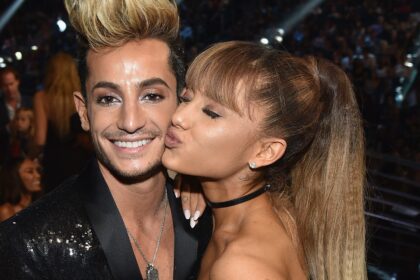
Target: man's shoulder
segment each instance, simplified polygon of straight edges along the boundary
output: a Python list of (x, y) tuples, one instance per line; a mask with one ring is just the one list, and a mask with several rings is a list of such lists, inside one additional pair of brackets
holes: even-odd
[(62, 184), (56, 189), (16, 215), (0, 224), (0, 275), (6, 275), (6, 279), (110, 279), (111, 277), (102, 248), (93, 230), (77, 189), (77, 178), (71, 178)]
[(68, 223), (80, 218), (80, 214), (83, 209), (78, 193), (75, 187), (76, 177), (71, 177), (54, 190), (15, 215), (9, 219), (0, 224), (0, 244), (6, 235), (9, 241), (26, 235), (32, 236), (41, 234), (46, 231), (64, 226)]

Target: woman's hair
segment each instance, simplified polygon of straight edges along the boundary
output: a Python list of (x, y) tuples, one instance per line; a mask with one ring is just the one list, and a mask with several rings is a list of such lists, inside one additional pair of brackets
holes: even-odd
[(81, 90), (80, 80), (76, 64), (72, 56), (66, 53), (60, 52), (53, 56), (48, 62), (44, 84), (47, 109), (47, 117), (60, 138), (64, 138), (70, 134), (70, 116), (76, 112), (75, 110), (73, 98), (73, 92)]
[[(20, 113), (23, 113), (27, 115), (29, 119), (30, 125), (29, 129), (26, 133), (25, 131), (25, 135), (30, 137), (33, 138), (35, 133), (34, 114), (33, 110), (29, 108), (25, 107), (21, 107), (16, 110), (15, 117), (16, 118), (18, 117)], [(14, 137), (18, 136), (15, 134), (18, 134), (17, 129), (18, 128), (14, 127), (12, 133)]]
[(297, 246), (302, 246), (309, 275), (314, 279), (366, 279), (365, 254), (364, 185), (365, 176), (364, 151), (364, 139), (361, 119), (355, 96), (349, 79), (341, 69), (329, 62), (311, 57), (301, 58), (256, 44), (245, 42), (228, 42), (217, 44), (198, 56), (189, 68), (186, 78), (187, 87), (201, 92), (208, 97), (232, 109), (242, 115), (246, 114), (253, 119), (253, 108), (259, 108), (266, 114), (260, 124), (259, 130), (262, 136), (281, 137), (287, 141), (287, 149), (282, 158), (270, 166), (259, 169), (259, 173), (255, 181), (267, 181), (273, 186), (272, 199), (285, 225), (295, 225), (295, 229), (291, 226), (287, 229), (290, 234), (297, 231), (297, 237), (291, 236)]
[(9, 203), (15, 205), (19, 203), (21, 198), (21, 194), (25, 192), (26, 189), (21, 178), (19, 174), (19, 169), (23, 162), (27, 159), (24, 157), (18, 157), (10, 160), (1, 168), (0, 173), (0, 205), (5, 203)]
[(177, 89), (179, 93), (184, 85), (184, 66), (181, 58), (182, 54), (182, 49), (179, 45), (178, 39), (179, 23), (179, 19), (178, 12), (175, 0), (109, 0), (105, 1), (91, 0), (65, 0), (65, 4), (69, 17), (71, 23), (79, 35), (79, 42), (81, 46), (80, 54), (79, 69), (82, 80), (83, 92), (88, 71), (86, 63), (86, 53), (89, 48), (95, 51), (105, 48), (119, 47), (130, 41), (151, 38), (158, 39), (166, 43), (170, 49), (169, 63), (177, 79)]

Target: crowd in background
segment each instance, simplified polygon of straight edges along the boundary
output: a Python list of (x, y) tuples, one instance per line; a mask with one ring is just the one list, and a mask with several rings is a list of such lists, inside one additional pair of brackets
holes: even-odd
[[(73, 102), (73, 93), (81, 89), (80, 81), (75, 60), (72, 56), (64, 52), (60, 52), (51, 57), (48, 63), (42, 90), (36, 92), (32, 99), (22, 95), (20, 91), (20, 75), (11, 67), (7, 67), (0, 70), (0, 88), (2, 92), (0, 99), (0, 172), (0, 221), (4, 220), (27, 206), (31, 202), (33, 193), (47, 192), (58, 186), (65, 179), (78, 173), (92, 153), (88, 134), (81, 129)], [(42, 176), (40, 171), (42, 167), (43, 171)]]

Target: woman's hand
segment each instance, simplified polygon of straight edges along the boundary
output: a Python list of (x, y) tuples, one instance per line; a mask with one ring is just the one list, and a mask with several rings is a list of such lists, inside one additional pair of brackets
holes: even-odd
[(199, 217), (203, 214), (206, 204), (199, 182), (194, 177), (178, 174), (175, 178), (175, 182), (174, 193), (177, 198), (181, 197), (182, 207), (184, 211), (184, 215), (186, 219), (190, 220), (190, 224), (191, 228), (194, 228), (198, 222)]

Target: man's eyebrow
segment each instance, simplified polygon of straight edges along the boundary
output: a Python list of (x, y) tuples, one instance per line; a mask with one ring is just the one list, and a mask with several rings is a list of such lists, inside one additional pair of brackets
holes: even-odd
[(138, 87), (141, 88), (157, 85), (162, 85), (170, 89), (169, 85), (163, 80), (160, 78), (152, 78), (144, 80), (143, 81), (139, 83)]
[(92, 93), (95, 89), (100, 88), (107, 88), (112, 89), (118, 91), (120, 91), (120, 89), (119, 85), (116, 84), (111, 82), (103, 81), (99, 81), (101, 82), (96, 83), (93, 87), (91, 91)]

